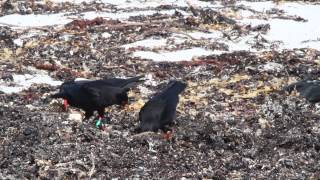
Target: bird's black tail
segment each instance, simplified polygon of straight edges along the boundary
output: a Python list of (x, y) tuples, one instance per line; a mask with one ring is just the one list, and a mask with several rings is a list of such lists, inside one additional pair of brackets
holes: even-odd
[(61, 93), (57, 93), (50, 96), (52, 98), (65, 98), (65, 94)]
[(126, 89), (131, 88), (131, 87), (136, 85), (136, 83), (144, 81), (145, 80), (142, 80), (140, 79), (146, 76), (142, 75), (141, 76), (131, 77), (133, 78), (126, 79), (126, 84), (125, 82), (124, 86), (120, 87)]
[(294, 90), (296, 89), (298, 90), (305, 85), (308, 84), (308, 80), (304, 80), (294, 83), (291, 84), (283, 88), (283, 91), (286, 92), (290, 93)]
[(286, 85), (283, 89), (282, 88), (283, 92), (287, 92), (290, 93), (296, 88), (296, 84), (292, 84), (287, 86)]
[(140, 126), (140, 125), (134, 129), (133, 132), (138, 134), (139, 133), (143, 132), (142, 131), (142, 128)]

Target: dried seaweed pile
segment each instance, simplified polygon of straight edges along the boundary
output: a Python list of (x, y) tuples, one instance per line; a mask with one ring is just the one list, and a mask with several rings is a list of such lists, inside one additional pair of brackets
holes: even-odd
[[(0, 177), (5, 179), (28, 178), (131, 178), (204, 178), (227, 179), (247, 178), (296, 179), (316, 179), (320, 177), (320, 136), (319, 107), (309, 103), (297, 95), (288, 95), (281, 92), (282, 87), (291, 82), (307, 77), (317, 78), (320, 71), (319, 64), (320, 52), (313, 49), (299, 49), (278, 51), (274, 50), (258, 53), (239, 51), (195, 58), (191, 61), (165, 62), (156, 62), (131, 56), (134, 51), (146, 49), (156, 52), (161, 49), (140, 46), (126, 49), (124, 45), (151, 37), (167, 38), (174, 34), (187, 34), (184, 32), (194, 30), (206, 32), (211, 28), (222, 30), (228, 40), (253, 31), (268, 32), (268, 26), (251, 27), (238, 24), (233, 13), (206, 9), (200, 9), (192, 5), (188, 7), (171, 6), (158, 6), (154, 10), (174, 10), (174, 15), (159, 14), (131, 16), (127, 21), (107, 19), (98, 16), (93, 19), (76, 19), (63, 26), (16, 29), (0, 25), (0, 81), (13, 82), (12, 74), (24, 74), (44, 71), (54, 78), (62, 81), (78, 77), (93, 79), (101, 77), (124, 77), (145, 74), (148, 80), (130, 92), (130, 105), (124, 109), (115, 106), (105, 110), (111, 115), (111, 121), (104, 132), (94, 127), (94, 120), (82, 121), (74, 115), (80, 112), (74, 108), (71, 112), (64, 112), (61, 107), (61, 103), (47, 97), (58, 88), (44, 84), (36, 84), (17, 94), (0, 93)], [(172, 140), (166, 140), (156, 133), (133, 134), (133, 130), (137, 125), (138, 112), (151, 94), (161, 88), (170, 79), (179, 79), (188, 83), (188, 87), (181, 97)], [(101, 9), (124, 12), (124, 9), (101, 3), (84, 3), (80, 4), (64, 3), (57, 4), (53, 3), (40, 4), (35, 1), (6, 1), (1, 11), (2, 14), (21, 13), (42, 13), (63, 12), (71, 9), (73, 12)], [(201, 47), (214, 50), (228, 50), (228, 46), (200, 39), (193, 39), (177, 44), (172, 39), (172, 46), (166, 47), (170, 50), (177, 50), (190, 47)], [(265, 49), (266, 42), (257, 36), (254, 45)], [(12, 41), (19, 37), (24, 37), (21, 44)], [(187, 17), (181, 14), (185, 11), (193, 15)], [(300, 21), (298, 17), (288, 17)], [(242, 7), (233, 7), (234, 11)], [(27, 34), (37, 34), (32, 37)]]

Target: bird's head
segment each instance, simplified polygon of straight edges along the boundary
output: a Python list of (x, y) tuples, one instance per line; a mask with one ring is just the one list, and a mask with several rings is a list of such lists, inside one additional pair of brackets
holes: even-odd
[(56, 98), (62, 98), (64, 100), (63, 104), (65, 112), (66, 111), (67, 111), (69, 103), (69, 97), (67, 96), (68, 95), (62, 92), (58, 92), (58, 93), (51, 95), (50, 97), (55, 99)]
[(69, 103), (71, 98), (68, 92), (68, 88), (69, 90), (75, 87), (74, 84), (75, 80), (73, 79), (74, 80), (67, 81), (61, 84), (60, 89), (59, 87), (59, 92), (52, 95), (50, 97), (55, 99), (58, 98), (62, 98), (64, 100), (63, 103), (63, 104), (65, 111), (67, 111)]

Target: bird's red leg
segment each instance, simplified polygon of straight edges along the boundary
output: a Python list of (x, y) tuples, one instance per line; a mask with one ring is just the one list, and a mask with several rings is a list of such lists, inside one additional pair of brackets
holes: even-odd
[(64, 99), (64, 104), (63, 102), (64, 108), (64, 110), (67, 111), (68, 107), (68, 103), (67, 99)]
[(99, 111), (98, 109), (98, 118), (97, 116), (98, 120), (96, 122), (96, 127), (102, 130), (105, 130), (105, 126), (103, 122), (102, 121), (103, 117), (104, 119), (104, 109), (100, 109)]
[(167, 140), (168, 140), (172, 139), (173, 135), (173, 130), (167, 130), (169, 131), (165, 131), (162, 135), (163, 138)]
[[(105, 131), (106, 127), (104, 123), (101, 124), (100, 129), (104, 131)], [(102, 123), (102, 120), (104, 117), (104, 115), (99, 115), (99, 119)]]
[(101, 120), (102, 119), (106, 116), (104, 116), (105, 111), (104, 108), (102, 108), (98, 110), (98, 117), (97, 118)]

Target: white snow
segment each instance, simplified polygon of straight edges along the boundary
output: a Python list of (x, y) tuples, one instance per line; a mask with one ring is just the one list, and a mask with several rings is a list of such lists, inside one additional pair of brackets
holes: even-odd
[[(194, 48), (171, 51), (165, 51), (161, 50), (160, 52), (146, 51), (142, 51), (140, 50), (133, 52), (133, 56), (151, 60), (156, 61), (189, 61), (196, 57), (207, 55), (225, 53), (225, 51), (217, 51), (207, 50), (203, 48), (193, 47)], [(139, 47), (139, 46), (143, 47), (154, 48), (163, 48), (178, 45), (186, 41), (189, 37), (183, 34), (178, 34), (174, 33), (171, 37), (165, 38), (161, 38), (153, 37), (139, 41), (130, 44), (122, 45), (127, 49), (134, 47)], [(211, 34), (207, 33), (195, 32), (193, 35), (198, 38), (206, 36), (210, 38), (219, 37), (214, 33)]]
[(62, 82), (60, 81), (53, 80), (50, 76), (43, 74), (33, 74), (35, 75), (27, 74), (22, 75), (18, 74), (14, 74), (13, 76), (12, 74), (13, 80), (14, 81), (9, 83), (7, 82), (0, 81), (0, 91), (10, 94), (11, 93), (17, 93), (25, 89), (28, 89), (31, 85), (36, 84), (48, 84), (54, 86), (61, 85)]
[(157, 38), (153, 37), (151, 38), (145, 39), (140, 41), (136, 41), (136, 42), (124, 45), (122, 46), (124, 47), (128, 49), (128, 48), (137, 47), (141, 46), (146, 47), (152, 48), (165, 46), (167, 43), (167, 39), (161, 38)]
[[(300, 22), (291, 20), (279, 19), (272, 19), (266, 20), (254, 18), (252, 19), (246, 18), (239, 21), (243, 23), (255, 25), (269, 23), (271, 28), (267, 35), (265, 36), (267, 40), (274, 41), (282, 41), (283, 45), (279, 47), (283, 49), (304, 48), (311, 48), (320, 49), (320, 41), (307, 42), (303, 43), (304, 41), (309, 40), (315, 40), (320, 38), (320, 25), (319, 21), (320, 13), (320, 5), (309, 4), (305, 3), (289, 2), (276, 4), (269, 1), (267, 2), (246, 2), (242, 1), (241, 3), (254, 9), (258, 11), (264, 11), (269, 10), (272, 8), (276, 8), (284, 10), (286, 15), (295, 15), (300, 16), (308, 20), (307, 22)], [(248, 15), (245, 12), (245, 17)]]
[(74, 79), (74, 81), (91, 81), (89, 79), (83, 78), (78, 78)]
[[(240, 11), (242, 18), (237, 20), (244, 24), (250, 24), (254, 25), (265, 24), (270, 24), (271, 28), (266, 34), (262, 36), (270, 42), (275, 42), (279, 41), (283, 42), (280, 46), (278, 50), (284, 49), (303, 48), (311, 48), (320, 49), (320, 23), (318, 23), (320, 15), (320, 5), (300, 2), (287, 2), (275, 3), (271, 1), (256, 2), (238, 1), (237, 3), (247, 6), (262, 13), (273, 8), (281, 9), (285, 11), (285, 15), (297, 15), (308, 20), (308, 22), (299, 22), (290, 20), (270, 18), (266, 20), (247, 10)], [(223, 6), (218, 2), (210, 2), (195, 0), (98, 0), (98, 2), (115, 5), (119, 10), (118, 12), (96, 11), (83, 12), (78, 14), (62, 13), (39, 15), (31, 14), (27, 15), (13, 14), (0, 17), (0, 25), (11, 25), (17, 27), (35, 27), (63, 25), (70, 22), (74, 19), (82, 18), (85, 19), (92, 19), (97, 17), (101, 17), (126, 21), (130, 16), (149, 15), (157, 13), (173, 15), (176, 10), (146, 10), (146, 8), (154, 8), (163, 5), (171, 5), (179, 7), (187, 7), (192, 4), (201, 8), (218, 8)], [(182, 32), (181, 34), (175, 33), (170, 37), (166, 38), (157, 37), (153, 37), (122, 46), (127, 49), (133, 47), (144, 46), (142, 47), (169, 49), (173, 46), (181, 44), (187, 40), (197, 39), (198, 40), (206, 40), (212, 43), (224, 43), (229, 46), (229, 52), (245, 50), (248, 51), (259, 52), (261, 51), (251, 47), (255, 37), (260, 32), (254, 32), (234, 40), (228, 40), (224, 37), (222, 32), (215, 30), (210, 30), (210, 32), (190, 31)], [(227, 53), (224, 51), (213, 51), (197, 47), (189, 49), (176, 50), (172, 52), (168, 51), (152, 52), (154, 51), (139, 51), (133, 52), (133, 56), (149, 59), (156, 61), (170, 61), (191, 60), (196, 57), (205, 55)], [(94, 0), (50, 0), (55, 3), (66, 2), (78, 4), (82, 2), (89, 2)], [(13, 41), (18, 46), (22, 46), (25, 39), (21, 36)], [(191, 12), (176, 9), (185, 16), (189, 16)], [(101, 37), (108, 38), (112, 35), (106, 32)], [(68, 35), (63, 36), (68, 40)], [(267, 48), (270, 44), (266, 43)]]
[(248, 6), (257, 11), (264, 12), (267, 10), (271, 10), (270, 9), (275, 7), (275, 4), (271, 1), (254, 2), (242, 1), (240, 1), (239, 4), (242, 4)]
[(83, 2), (89, 3), (90, 2), (95, 1), (93, 0), (49, 0), (52, 2), (56, 3), (60, 3), (69, 2), (75, 4), (79, 4)]
[(174, 33), (169, 37), (165, 38), (159, 37), (154, 36), (149, 38), (138, 41), (128, 44), (121, 46), (127, 49), (135, 47), (139, 47), (158, 48), (168, 48), (173, 47), (176, 45), (178, 45), (184, 43), (189, 37), (183, 34), (180, 34)]
[(125, 20), (132, 16), (147, 15), (151, 15), (156, 13), (165, 14), (171, 15), (174, 14), (174, 10), (168, 10), (158, 11), (152, 10), (149, 10), (145, 11), (122, 12), (115, 13), (90, 11), (82, 13), (77, 16), (73, 15), (68, 15), (68, 13), (59, 13), (55, 14), (39, 15), (29, 14), (27, 15), (13, 14), (0, 17), (0, 25), (7, 25), (19, 27), (38, 27), (47, 26), (64, 25), (71, 22), (73, 18), (74, 19), (80, 18), (87, 19), (93, 19), (97, 17), (101, 17), (108, 18), (112, 19)]
[(22, 87), (17, 87), (13, 86), (13, 87), (10, 86), (0, 85), (0, 91), (6, 93), (6, 94), (17, 93), (23, 90), (25, 89)]
[(249, 43), (250, 40), (252, 40), (253, 36), (246, 36), (248, 37), (243, 37), (236, 40), (225, 40), (224, 43), (226, 43), (229, 47), (229, 52), (240, 51), (244, 50), (249, 51), (256, 51), (255, 49), (251, 48), (250, 44)]
[(171, 15), (174, 14), (174, 10), (165, 10), (159, 11), (151, 10), (147, 10), (145, 11), (141, 11), (123, 12), (114, 13), (106, 12), (100, 12), (92, 11), (81, 13), (81, 16), (85, 19), (93, 19), (97, 17), (101, 17), (113, 19), (125, 20), (129, 18), (130, 16), (134, 16), (145, 15), (143, 16), (151, 15), (156, 13), (165, 14)]
[(211, 39), (222, 38), (223, 34), (222, 32), (218, 31), (214, 31), (207, 33), (196, 31), (192, 32), (189, 32), (188, 35), (190, 35), (192, 38), (197, 39)]
[[(187, 1), (185, 0), (101, 0), (96, 2), (100, 2), (117, 6), (117, 8), (129, 9), (144, 8), (153, 8), (157, 7), (161, 5), (171, 5), (181, 7), (188, 7)], [(214, 3), (196, 0), (192, 0), (191, 3), (196, 5), (200, 7), (221, 7), (221, 3)], [(51, 2), (58, 3), (69, 2), (75, 4), (79, 4), (83, 2), (89, 3), (95, 1), (96, 0), (50, 0)]]
[(29, 14), (25, 15), (17, 14), (13, 14), (0, 17), (0, 24), (23, 27), (33, 27), (46, 26), (61, 25), (66, 24), (72, 21), (72, 20), (63, 15), (65, 15), (65, 13), (56, 13), (58, 14), (39, 15)]
[(150, 59), (156, 61), (189, 61), (196, 57), (207, 55), (216, 54), (221, 54), (221, 51), (215, 51), (207, 50), (202, 48), (194, 47), (196, 48), (180, 50), (171, 52), (160, 52), (158, 53), (150, 51), (137, 51), (133, 53), (133, 56), (140, 57), (146, 59)]
[[(132, 8), (146, 8), (150, 7), (154, 8), (159, 6), (162, 5), (172, 5), (180, 7), (189, 7), (186, 0), (100, 0), (103, 2), (107, 4), (110, 4), (115, 5), (119, 8), (129, 9)], [(196, 5), (200, 7), (221, 7), (220, 3), (214, 4), (214, 3), (196, 0), (193, 0), (189, 2), (191, 2)]]
[(20, 47), (24, 46), (23, 45), (23, 40), (20, 38), (16, 38), (18, 39), (13, 40), (14, 44), (15, 44)]

